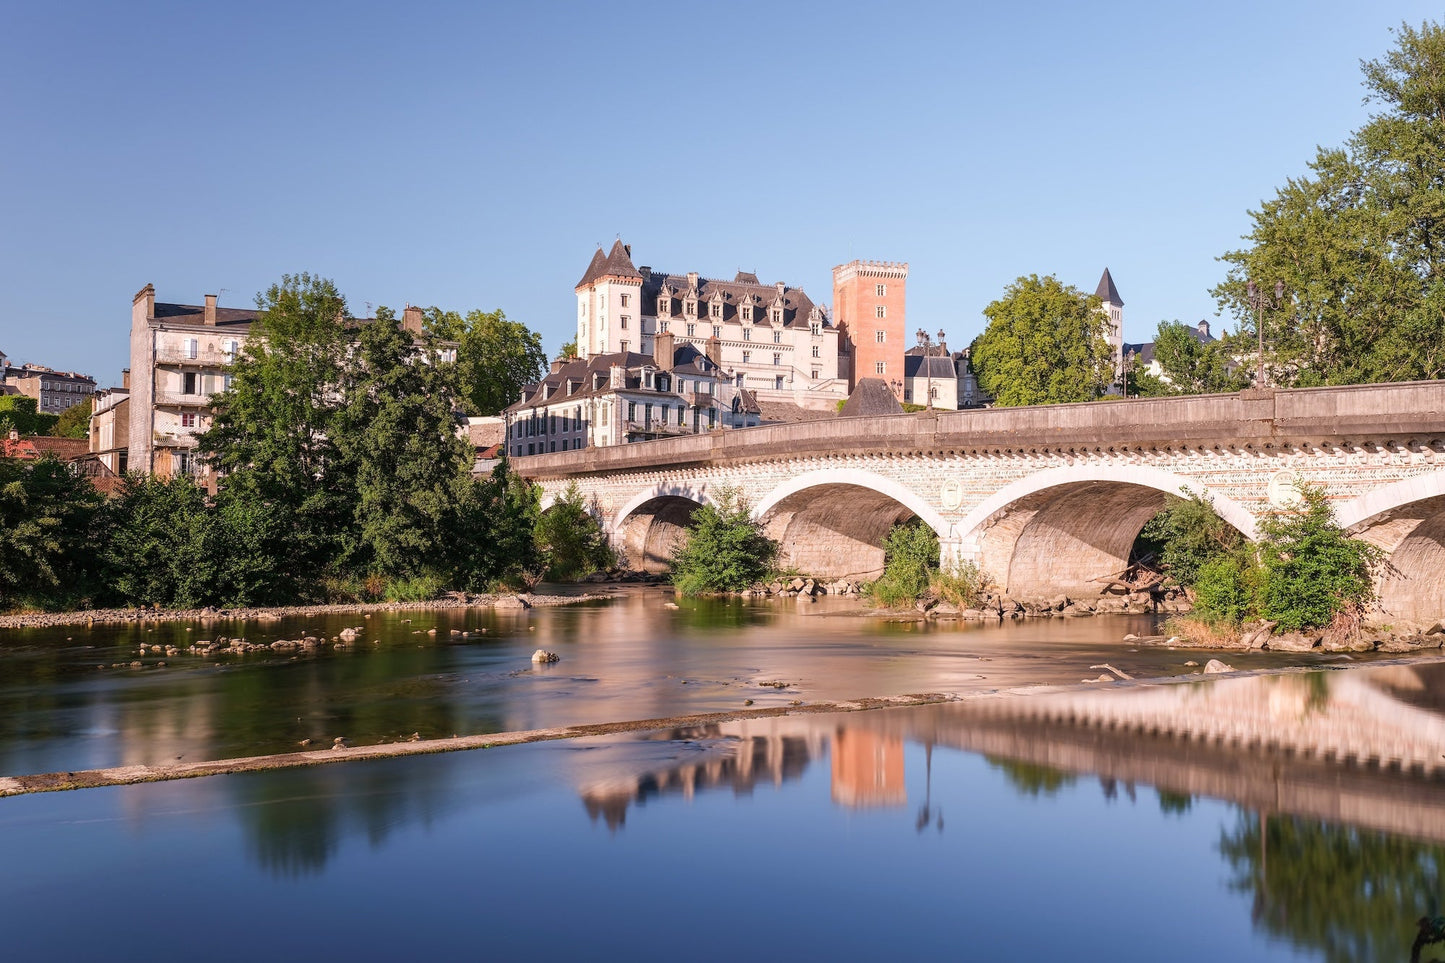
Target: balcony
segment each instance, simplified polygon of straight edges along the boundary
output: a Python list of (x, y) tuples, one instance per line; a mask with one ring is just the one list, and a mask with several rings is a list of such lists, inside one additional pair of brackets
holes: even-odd
[(158, 350), (155, 358), (156, 364), (161, 365), (203, 368), (226, 368), (234, 362), (234, 354), (225, 352), (215, 348), (201, 348), (193, 358), (186, 349), (172, 349)]
[(170, 390), (157, 390), (154, 405), (161, 406), (191, 408), (211, 408), (211, 395), (197, 393), (191, 394)]

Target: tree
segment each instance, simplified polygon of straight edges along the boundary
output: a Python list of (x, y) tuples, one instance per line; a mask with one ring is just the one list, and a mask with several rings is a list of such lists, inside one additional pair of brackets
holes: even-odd
[(983, 309), (990, 323), (973, 344), (970, 354), (980, 387), (1000, 406), (1008, 406), (1090, 401), (1101, 397), (1113, 382), (1113, 355), (1105, 336), (1107, 321), (1098, 298), (1061, 284), (1053, 277), (1028, 276), (1017, 279), (1000, 298)]
[(576, 359), (579, 356), (577, 339), (575, 335), (571, 340), (563, 343), (557, 355), (557, 359), (564, 360)]
[(486, 480), (475, 480), (469, 477), (459, 483), (458, 523), (452, 538), (453, 549), (452, 578), (455, 584), (470, 591), (485, 591), (498, 582), (525, 585), (540, 576), (543, 566), (538, 554), (535, 530), (540, 514), (540, 489), (516, 474), (504, 457)]
[(49, 607), (82, 602), (96, 590), (94, 546), (105, 542), (100, 498), (87, 478), (72, 474), (67, 465), (52, 457), (27, 462), (0, 456), (0, 611), (26, 606)]
[(21, 395), (0, 395), (0, 430), (6, 437), (12, 429), (23, 435), (41, 435), (49, 432), (58, 420), (58, 416), (38, 412), (36, 399)]
[(579, 488), (574, 480), (559, 499), (541, 515), (537, 522), (534, 537), (539, 554), (546, 566), (547, 578), (559, 580), (574, 580), (612, 566), (614, 559), (604, 531), (596, 516), (586, 507)]
[(1127, 397), (1160, 397), (1174, 394), (1172, 387), (1150, 372), (1140, 362), (1136, 356), (1125, 362), (1125, 393)]
[(379, 307), (375, 320), (359, 329), (357, 343), (347, 364), (334, 430), (339, 469), (348, 475), (355, 492), (351, 519), (357, 537), (346, 546), (344, 560), (348, 568), (393, 578), (411, 578), (445, 569), (441, 547), (448, 539), (457, 513), (457, 482), (470, 471), (472, 456), (469, 444), (458, 436), (453, 411), (457, 401), (455, 365), (441, 362), (434, 336), (427, 336), (420, 348), (399, 323), (393, 310)]
[(928, 525), (916, 519), (908, 523), (893, 526), (884, 540), (885, 566), (883, 574), (868, 587), (869, 596), (878, 604), (888, 606), (911, 605), (929, 589), (933, 574), (938, 570), (940, 555), (938, 537)]
[(217, 602), (216, 564), (222, 554), (219, 540), (213, 537), (213, 521), (208, 510), (205, 493), (191, 479), (181, 476), (165, 479), (152, 475), (128, 475), (116, 500), (107, 507), (113, 521), (109, 536), (100, 551), (110, 587), (126, 605), (198, 606)]
[(1361, 540), (1352, 538), (1336, 524), (1324, 489), (1306, 485), (1298, 486), (1299, 504), (1293, 509), (1269, 513), (1258, 520), (1260, 562), (1263, 572), (1259, 590), (1259, 609), (1262, 615), (1286, 630), (1328, 626), (1338, 614), (1357, 618), (1374, 598), (1371, 566), (1383, 556), (1379, 549)]
[(57, 437), (76, 439), (84, 439), (89, 437), (89, 423), (93, 408), (93, 400), (87, 399), (69, 407), (62, 411), (50, 429), (50, 435)]
[(508, 320), (501, 309), (488, 312), (473, 310), (464, 315), (434, 307), (426, 313), (428, 330), (443, 340), (457, 342), (460, 389), (470, 415), (496, 415), (519, 398), (522, 387), (541, 378), (547, 367), (547, 358), (539, 335), (520, 322)]
[(1237, 391), (1247, 385), (1247, 379), (1230, 356), (1225, 341), (1202, 342), (1191, 328), (1176, 321), (1160, 322), (1156, 332), (1154, 354), (1173, 393), (1182, 394), (1223, 393)]
[[(1253, 342), (1262, 324), (1271, 379), (1283, 385), (1338, 384), (1433, 378), (1445, 376), (1445, 28), (1427, 21), (1417, 29), (1405, 23), (1395, 32), (1396, 46), (1382, 59), (1362, 63), (1367, 101), (1379, 109), (1341, 148), (1320, 149), (1303, 177), (1293, 178), (1250, 216), (1254, 224), (1243, 247), (1221, 257), (1230, 267), (1225, 280), (1212, 291), (1218, 303), (1237, 318), (1242, 341)], [(1251, 302), (1246, 288), (1251, 279), (1266, 293), (1282, 281), (1285, 304)]]
[(345, 300), (330, 281), (304, 274), (287, 276), (256, 299), (260, 312), (245, 346), (232, 367), (232, 387), (214, 398), (215, 422), (198, 440), (201, 451), (224, 475), (223, 486), (250, 511), (264, 511), (273, 518), (272, 571), (290, 573), (298, 586), (317, 585), (343, 548), (356, 501), (353, 480), (338, 467), (344, 464), (336, 443), (336, 392), (343, 383), (343, 366), (351, 340)]
[(705, 504), (695, 511), (689, 524), (687, 540), (674, 550), (672, 561), (672, 580), (679, 593), (686, 596), (739, 591), (767, 576), (777, 552), (777, 544), (765, 535), (759, 523), (753, 519), (747, 502), (735, 489), (723, 488), (718, 491), (717, 504)]

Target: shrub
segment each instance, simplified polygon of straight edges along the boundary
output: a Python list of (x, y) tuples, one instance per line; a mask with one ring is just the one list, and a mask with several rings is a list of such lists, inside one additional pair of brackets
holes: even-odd
[(672, 580), (680, 595), (686, 596), (742, 590), (767, 576), (777, 552), (777, 545), (763, 533), (760, 525), (752, 519), (749, 505), (734, 488), (719, 489), (716, 505), (704, 505), (695, 511), (689, 524), (687, 540), (674, 551), (672, 559)]
[(1243, 536), (1219, 515), (1210, 501), (1185, 489), (1186, 498), (1169, 496), (1166, 507), (1148, 521), (1140, 532), (1136, 554), (1152, 552), (1157, 556), (1160, 567), (1183, 586), (1194, 586), (1201, 567), (1208, 562), (1233, 552), (1243, 541)]
[(409, 577), (392, 579), (386, 586), (384, 597), (387, 602), (421, 602), (436, 598), (445, 588), (445, 581), (437, 575), (428, 573)]
[(538, 552), (546, 567), (546, 577), (557, 580), (575, 580), (612, 566), (613, 555), (599, 520), (586, 507), (576, 481), (570, 483), (564, 495), (542, 514), (535, 524), (534, 539)]
[(969, 561), (955, 560), (940, 566), (939, 570), (933, 573), (930, 588), (939, 598), (960, 608), (971, 608), (979, 599), (987, 582), (987, 578), (976, 563)]
[(1211, 624), (1239, 625), (1253, 612), (1259, 576), (1258, 565), (1251, 550), (1238, 550), (1230, 554), (1217, 556), (1203, 563), (1198, 569), (1194, 584), (1196, 599), (1195, 615), (1200, 619)]
[(876, 604), (889, 607), (910, 604), (921, 596), (929, 588), (933, 573), (938, 570), (939, 554), (938, 540), (933, 530), (919, 520), (892, 527), (884, 543), (885, 565), (883, 574), (867, 588), (867, 592)]
[(1261, 579), (1257, 601), (1260, 613), (1286, 631), (1328, 626), (1339, 613), (1351, 615), (1360, 613), (1374, 598), (1371, 568), (1383, 556), (1378, 548), (1351, 537), (1336, 524), (1323, 488), (1301, 484), (1298, 488), (1300, 503), (1296, 509), (1270, 513), (1259, 520)]

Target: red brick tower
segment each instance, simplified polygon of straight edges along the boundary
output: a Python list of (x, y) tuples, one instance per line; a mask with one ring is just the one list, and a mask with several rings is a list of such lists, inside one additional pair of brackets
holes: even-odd
[(906, 344), (906, 298), (907, 262), (854, 261), (834, 268), (833, 319), (849, 349), (852, 361), (849, 377), (850, 393), (862, 378), (879, 378), (888, 383), (898, 397), (903, 397), (903, 361)]

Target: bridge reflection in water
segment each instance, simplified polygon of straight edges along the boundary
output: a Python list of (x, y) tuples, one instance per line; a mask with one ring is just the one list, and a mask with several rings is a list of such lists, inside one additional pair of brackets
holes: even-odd
[(831, 794), (836, 803), (855, 807), (905, 804), (902, 746), (907, 742), (961, 750), (1042, 772), (1095, 775), (1106, 784), (1147, 785), (1172, 796), (1217, 798), (1259, 812), (1282, 813), (1445, 843), (1445, 695), (1445, 662), (1342, 672), (1291, 673), (1184, 683), (982, 698), (960, 703), (824, 717), (806, 716), (741, 721), (658, 733), (653, 738), (680, 740), (699, 749), (685, 760), (583, 780), (580, 792), (589, 813), (616, 828), (624, 823), (627, 806), (671, 793), (687, 797), (713, 787), (749, 793), (754, 786), (798, 777), (832, 745)]
[[(923, 744), (929, 773), (915, 827), (944, 826), (932, 793), (931, 771), (935, 746), (983, 755), (1021, 796), (1053, 795), (1087, 776), (1097, 777), (1106, 799), (1123, 787), (1132, 801), (1139, 785), (1153, 787), (1163, 813), (1185, 813), (1203, 796), (1239, 807), (1220, 827), (1216, 849), (1229, 871), (1225, 887), (1247, 897), (1254, 927), (1335, 960), (1445, 960), (1445, 944), (1428, 944), (1430, 919), (1445, 906), (1445, 663), (1334, 672), (1294, 673), (1109, 690), (1066, 691), (837, 716), (753, 720), (658, 735), (694, 741), (696, 759), (660, 768), (612, 773), (606, 781), (585, 782), (581, 794), (589, 813), (617, 830), (629, 806), (675, 792), (686, 797), (716, 786), (749, 793), (755, 785), (800, 778), (812, 760), (831, 752), (831, 800), (841, 806), (897, 806), (907, 801), (903, 765), (905, 743)], [(967, 808), (968, 798), (943, 801)]]

